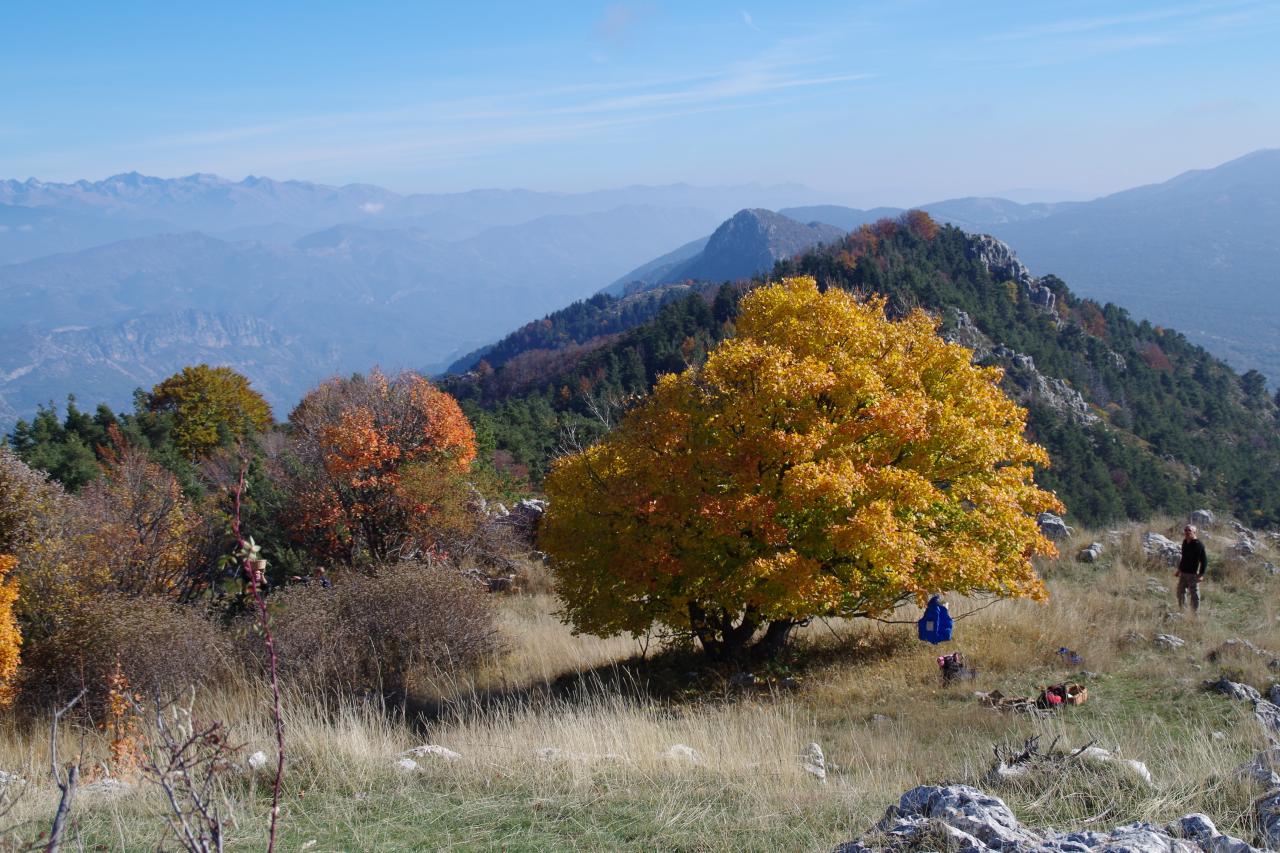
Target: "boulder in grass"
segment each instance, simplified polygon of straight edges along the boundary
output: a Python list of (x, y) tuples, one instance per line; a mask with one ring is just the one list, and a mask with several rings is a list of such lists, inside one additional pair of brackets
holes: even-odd
[(1271, 850), (1280, 849), (1280, 791), (1272, 791), (1256, 803), (1256, 812), (1260, 835)]
[(680, 761), (692, 764), (700, 764), (702, 760), (700, 755), (696, 750), (689, 746), (684, 744), (675, 744), (663, 753), (665, 757), (673, 760)]
[(997, 851), (1004, 853), (1050, 853), (1054, 851), (1077, 853), (1102, 853), (1116, 850), (1132, 853), (1254, 853), (1254, 848), (1236, 838), (1220, 834), (1208, 816), (1193, 813), (1163, 828), (1144, 822), (1130, 823), (1105, 832), (1091, 829), (1059, 834), (1051, 830), (1037, 831), (1022, 825), (1003, 801), (967, 785), (919, 786), (904, 794), (897, 805), (891, 806), (870, 837), (842, 844), (834, 853), (872, 853), (876, 851), (922, 850)]
[(461, 754), (442, 746), (435, 744), (428, 744), (415, 747), (402, 754), (407, 757), (420, 758), (434, 758), (450, 762), (458, 760), (462, 758)]
[(1076, 558), (1078, 562), (1087, 563), (1095, 563), (1101, 558), (1103, 551), (1103, 543), (1095, 542), (1084, 548), (1079, 551)]
[(827, 765), (824, 753), (820, 745), (815, 742), (809, 744), (802, 758), (802, 767), (804, 771), (825, 784), (827, 776)]
[(1148, 532), (1143, 535), (1141, 544), (1144, 554), (1148, 557), (1161, 560), (1170, 566), (1177, 566), (1181, 558), (1181, 546), (1161, 534), (1153, 532)]
[(1047, 538), (1054, 541), (1062, 541), (1069, 538), (1074, 532), (1059, 515), (1049, 512), (1042, 512), (1037, 517), (1037, 523), (1042, 534)]
[(1211, 527), (1215, 524), (1216, 520), (1214, 513), (1208, 509), (1198, 509), (1191, 512), (1189, 518), (1189, 523), (1201, 528), (1206, 528)]

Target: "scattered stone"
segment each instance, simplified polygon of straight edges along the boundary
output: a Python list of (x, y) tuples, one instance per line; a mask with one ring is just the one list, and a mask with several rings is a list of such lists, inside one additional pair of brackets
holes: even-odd
[(1121, 638), (1121, 643), (1125, 645), (1138, 645), (1146, 642), (1146, 636), (1138, 631), (1130, 629)]
[(675, 744), (668, 749), (663, 755), (667, 758), (687, 762), (693, 764), (700, 764), (702, 759), (699, 753), (691, 747), (683, 744)]
[(799, 683), (797, 679), (791, 676), (784, 676), (778, 680), (778, 686), (783, 689), (788, 690), (795, 690), (799, 688)]
[(1216, 522), (1214, 513), (1208, 509), (1198, 509), (1191, 512), (1189, 518), (1189, 522), (1194, 525), (1201, 528), (1212, 527)]
[(435, 744), (428, 744), (415, 747), (401, 754), (405, 756), (411, 756), (417, 758), (429, 757), (438, 758), (450, 762), (458, 760), (462, 758), (461, 754), (442, 746)]
[(1202, 849), (1208, 853), (1267, 853), (1239, 839), (1228, 835), (1217, 835), (1205, 844)]
[(1146, 580), (1146, 587), (1149, 592), (1164, 594), (1168, 593), (1168, 587), (1156, 578), (1152, 577), (1148, 577)]
[(404, 757), (397, 760), (395, 763), (396, 768), (401, 772), (408, 773), (417, 771), (419, 767), (418, 763), (411, 758)]
[(1153, 638), (1153, 643), (1160, 647), (1170, 649), (1177, 649), (1185, 646), (1185, 641), (1177, 636), (1169, 634), (1158, 634)]
[[(858, 839), (838, 847), (835, 853), (870, 853), (875, 850), (913, 850), (1004, 851), (1008, 853), (1048, 853), (1052, 851), (1071, 851), (1075, 853), (1101, 853), (1105, 851), (1125, 851), (1129, 853), (1200, 853), (1204, 850), (1249, 851), (1249, 847), (1226, 846), (1244, 843), (1221, 835), (1204, 815), (1190, 815), (1163, 829), (1147, 823), (1133, 823), (1112, 829), (1109, 833), (1085, 830), (1061, 835), (1050, 830), (1036, 831), (1022, 825), (1003, 801), (967, 785), (921, 786), (903, 794), (898, 804), (890, 807), (874, 831), (880, 835), (875, 846)], [(1219, 839), (1224, 839), (1228, 845), (1220, 845)]]
[(1078, 552), (1076, 560), (1083, 563), (1095, 563), (1101, 558), (1103, 551), (1103, 543), (1095, 542)]
[(1236, 520), (1232, 520), (1230, 523), (1232, 530), (1241, 536), (1247, 538), (1253, 538), (1253, 531), (1248, 528)]
[(4, 788), (16, 783), (22, 782), (23, 778), (19, 775), (5, 771), (0, 771), (0, 788)]
[(1194, 813), (1183, 817), (1167, 826), (1165, 831), (1174, 838), (1183, 839), (1194, 842), (1204, 851), (1213, 851), (1213, 853), (1247, 853), (1256, 849), (1238, 839), (1221, 834), (1208, 816), (1201, 813)]
[(1267, 574), (1273, 576), (1280, 575), (1280, 567), (1269, 561), (1264, 561), (1262, 568)]
[(1256, 702), (1261, 700), (1261, 696), (1257, 690), (1249, 685), (1233, 682), (1225, 677), (1221, 677), (1216, 681), (1205, 683), (1206, 689), (1225, 694), (1230, 698), (1239, 701), (1249, 701)]
[(1232, 553), (1240, 557), (1245, 558), (1251, 557), (1255, 555), (1257, 551), (1257, 545), (1252, 539), (1241, 537), (1232, 547)]
[(1096, 746), (1090, 746), (1081, 753), (1082, 757), (1106, 763), (1114, 763), (1126, 766), (1147, 783), (1154, 784), (1154, 780), (1148, 767), (1141, 761), (1123, 758), (1109, 751)]
[(86, 795), (95, 795), (118, 796), (129, 792), (133, 788), (130, 783), (114, 778), (105, 778), (84, 786), (79, 790)]
[(870, 718), (870, 722), (877, 725), (891, 722), (891, 718), (886, 715), (876, 713)]
[(1218, 741), (1222, 741), (1226, 739), (1225, 733), (1218, 731), (1214, 731), (1210, 734), (1212, 739)]
[(1280, 684), (1273, 684), (1270, 687), (1267, 694), (1267, 699), (1274, 704), (1280, 705)]
[(1139, 853), (1255, 853), (1255, 848), (1233, 837), (1220, 834), (1207, 815), (1191, 814), (1161, 829), (1149, 823), (1130, 823), (1105, 833), (1092, 830), (1061, 834), (1049, 830), (1038, 832), (1022, 826), (1002, 801), (967, 786), (930, 787), (922, 786), (904, 794), (897, 806), (891, 806), (874, 830), (880, 835), (874, 847), (859, 839), (840, 846), (835, 853), (870, 853), (877, 850), (910, 850), (1007, 851), (1011, 853), (1049, 853), (1055, 851), (1078, 853), (1102, 853), (1107, 850)]
[(824, 753), (819, 743), (814, 742), (809, 744), (802, 758), (802, 766), (805, 771), (825, 784), (827, 775), (827, 766)]
[(1280, 789), (1280, 773), (1275, 772), (1280, 765), (1280, 748), (1273, 748), (1258, 752), (1250, 761), (1237, 768), (1237, 775), (1251, 779), (1270, 790)]
[(268, 760), (265, 752), (260, 750), (254, 752), (247, 760), (248, 767), (254, 771), (262, 770), (266, 765)]
[(1061, 517), (1051, 512), (1043, 512), (1036, 516), (1040, 531), (1045, 537), (1055, 541), (1061, 541), (1067, 539), (1074, 533), (1073, 528), (1069, 527)]
[(1265, 699), (1258, 699), (1254, 704), (1254, 716), (1265, 728), (1272, 732), (1280, 732), (1280, 706)]
[(1151, 558), (1161, 559), (1170, 566), (1176, 566), (1181, 558), (1181, 546), (1161, 534), (1153, 532), (1143, 533), (1142, 542), (1142, 548), (1145, 555)]
[(729, 680), (728, 684), (731, 689), (744, 689), (754, 687), (757, 682), (756, 676), (752, 673), (748, 672), (736, 672)]
[(1280, 791), (1273, 791), (1257, 802), (1256, 811), (1261, 838), (1267, 844), (1270, 849), (1280, 849)]

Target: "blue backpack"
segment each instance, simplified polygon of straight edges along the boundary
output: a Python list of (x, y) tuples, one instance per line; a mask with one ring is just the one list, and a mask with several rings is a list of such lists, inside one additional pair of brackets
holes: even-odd
[(932, 644), (936, 644), (950, 640), (952, 636), (953, 622), (946, 605), (936, 595), (931, 597), (925, 609), (924, 615), (918, 622), (918, 634), (920, 639)]

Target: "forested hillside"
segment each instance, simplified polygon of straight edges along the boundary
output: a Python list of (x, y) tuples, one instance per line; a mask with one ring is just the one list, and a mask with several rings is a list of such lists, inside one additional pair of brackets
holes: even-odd
[[(1041, 482), (1056, 491), (1075, 519), (1088, 523), (1214, 504), (1265, 525), (1280, 521), (1280, 436), (1277, 432), (1276, 405), (1256, 371), (1241, 376), (1176, 331), (1133, 320), (1124, 309), (1076, 297), (1059, 278), (1033, 278), (1002, 243), (938, 225), (921, 213), (863, 227), (838, 242), (776, 265), (773, 277), (809, 273), (824, 286), (885, 295), (894, 313), (921, 306), (938, 316), (944, 334), (975, 349), (975, 359), (1005, 368), (1005, 389), (1030, 409), (1029, 431), (1051, 454), (1053, 466), (1041, 474)], [(542, 372), (530, 369), (531, 352), (491, 372), (449, 379), (448, 388), (463, 401), (482, 436), (490, 436), (500, 458), (539, 479), (556, 453), (602, 434), (634, 395), (647, 391), (657, 376), (699, 362), (714, 343), (732, 333), (738, 300), (747, 285), (705, 286), (663, 308), (653, 320), (617, 338), (559, 351), (555, 359), (541, 358)]]

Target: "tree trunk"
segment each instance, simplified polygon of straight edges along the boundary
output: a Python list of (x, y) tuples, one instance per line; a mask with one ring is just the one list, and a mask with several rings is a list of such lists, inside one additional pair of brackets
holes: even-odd
[(745, 657), (749, 644), (759, 625), (754, 608), (748, 608), (737, 625), (732, 624), (735, 616), (722, 612), (717, 616), (711, 615), (698, 604), (691, 602), (689, 606), (691, 628), (709, 658), (716, 661), (736, 660)]
[(784, 648), (789, 638), (790, 633), (797, 624), (794, 620), (774, 620), (769, 623), (765, 633), (753, 647), (753, 653), (764, 660), (773, 660)]

